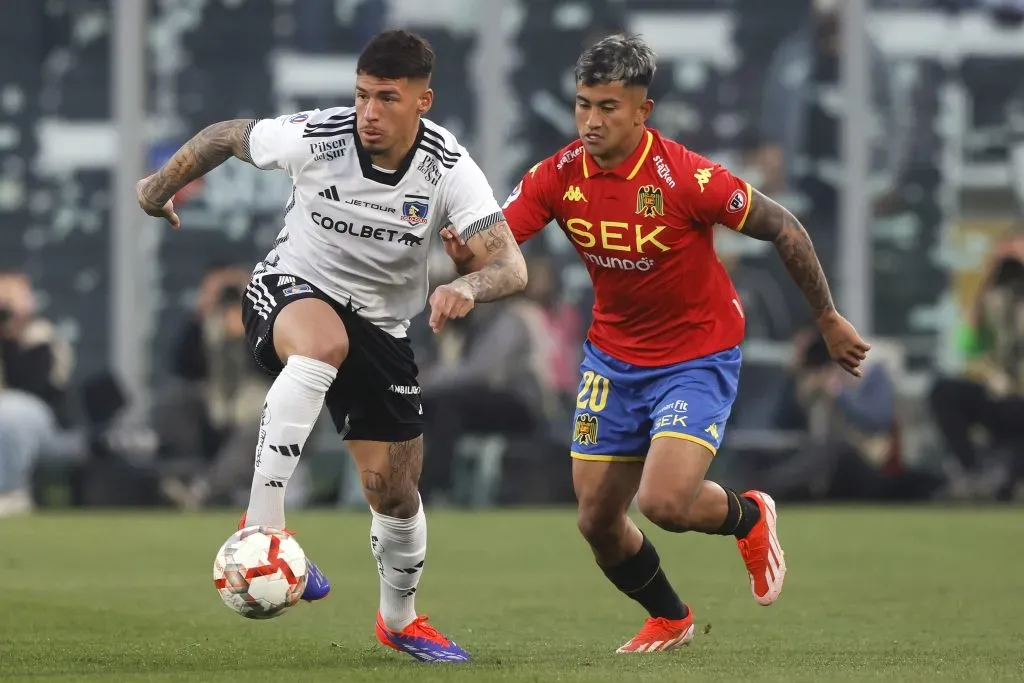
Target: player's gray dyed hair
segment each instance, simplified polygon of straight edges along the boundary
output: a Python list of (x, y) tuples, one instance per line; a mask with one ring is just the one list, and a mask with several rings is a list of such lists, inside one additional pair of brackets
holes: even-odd
[(649, 87), (652, 83), (656, 68), (656, 57), (653, 51), (642, 39), (635, 35), (616, 34), (607, 37), (590, 47), (579, 57), (575, 69), (576, 81), (588, 86), (622, 81), (624, 85)]

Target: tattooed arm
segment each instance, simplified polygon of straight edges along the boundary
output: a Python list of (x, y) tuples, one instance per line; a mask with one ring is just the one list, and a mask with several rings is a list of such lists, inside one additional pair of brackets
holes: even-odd
[(854, 327), (837, 312), (823, 271), (807, 231), (789, 211), (760, 192), (753, 190), (750, 210), (742, 230), (744, 234), (756, 239), (773, 243), (790, 275), (802, 291), (812, 310), (816, 322), (825, 340), (833, 359), (848, 372), (856, 376), (861, 376), (860, 363), (865, 358), (870, 346), (860, 338)]
[(233, 156), (252, 164), (248, 149), (248, 135), (254, 123), (252, 119), (236, 119), (212, 124), (201, 131), (187, 142), (154, 174), (137, 183), (137, 197), (140, 205), (147, 214), (158, 217), (166, 217), (177, 228), (178, 220), (169, 201), (177, 192), (194, 180), (206, 174)]
[(790, 275), (802, 291), (810, 306), (816, 320), (836, 313), (829, 286), (807, 231), (789, 211), (757, 190), (753, 190), (750, 210), (742, 230), (743, 234), (756, 239), (773, 243)]
[(454, 284), (462, 282), (469, 284), (476, 302), (487, 302), (502, 298), (521, 291), (525, 288), (527, 281), (527, 269), (523, 255), (507, 224), (502, 221), (474, 235), (467, 241), (467, 245), (473, 252), (478, 267), (472, 272), (464, 274)]
[(501, 221), (469, 237), (464, 246), (473, 253), (472, 266), (468, 262), (460, 272), (473, 269), (449, 284), (438, 287), (430, 298), (430, 325), (435, 331), (439, 331), (447, 319), (460, 318), (468, 314), (476, 302), (488, 302), (509, 296), (523, 290), (527, 283), (527, 269), (523, 255), (506, 222)]

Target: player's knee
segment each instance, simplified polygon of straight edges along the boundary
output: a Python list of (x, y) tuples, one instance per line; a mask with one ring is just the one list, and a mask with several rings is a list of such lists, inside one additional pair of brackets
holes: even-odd
[(349, 352), (349, 339), (344, 324), (330, 305), (318, 299), (309, 298), (297, 301), (284, 308), (278, 316), (274, 326), (274, 345), (279, 357), (285, 362), (292, 356), (301, 356), (339, 367), (347, 357)]
[(675, 495), (670, 492), (655, 490), (640, 490), (637, 503), (639, 510), (647, 519), (660, 528), (668, 531), (677, 532), (687, 531), (692, 528), (690, 521), (690, 510), (693, 503), (684, 496)]
[(615, 543), (617, 534), (617, 520), (616, 515), (611, 514), (597, 506), (581, 505), (578, 511), (577, 525), (580, 532), (592, 547), (600, 547)]
[(326, 334), (313, 338), (299, 348), (298, 355), (314, 359), (339, 368), (349, 354), (349, 340), (343, 330), (338, 334)]
[(308, 358), (322, 362), (338, 368), (348, 356), (349, 350), (349, 340), (344, 328), (339, 321), (339, 325), (326, 327), (319, 332), (303, 335), (292, 335), (287, 339), (276, 341), (276, 349), (280, 358), (285, 362), (293, 356)]

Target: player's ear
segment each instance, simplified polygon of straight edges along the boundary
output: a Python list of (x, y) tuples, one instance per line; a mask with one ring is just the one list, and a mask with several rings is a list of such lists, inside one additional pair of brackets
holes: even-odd
[(637, 125), (643, 125), (647, 121), (654, 109), (654, 103), (653, 99), (647, 98), (641, 104), (638, 113), (639, 115)]
[(420, 95), (417, 110), (420, 115), (426, 114), (432, 106), (434, 94), (432, 88), (428, 88)]

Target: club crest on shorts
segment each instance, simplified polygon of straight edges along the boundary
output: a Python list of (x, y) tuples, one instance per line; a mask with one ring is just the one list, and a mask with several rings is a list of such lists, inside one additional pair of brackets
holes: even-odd
[(427, 197), (421, 197), (409, 195), (410, 198), (403, 202), (401, 220), (415, 226), (427, 223), (427, 219), (429, 206), (426, 201)]
[(583, 412), (576, 417), (573, 435), (573, 441), (583, 446), (587, 446), (596, 445), (598, 434), (598, 417)]
[(662, 188), (651, 185), (646, 185), (639, 188), (637, 195), (637, 204), (636, 213), (648, 218), (652, 218), (664, 215), (663, 196)]
[(309, 284), (301, 283), (286, 288), (281, 292), (282, 296), (287, 297), (304, 293), (313, 293), (312, 287)]

